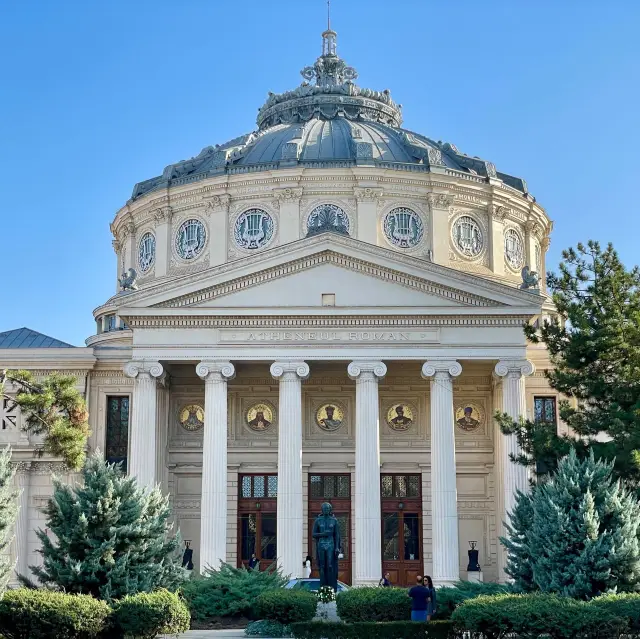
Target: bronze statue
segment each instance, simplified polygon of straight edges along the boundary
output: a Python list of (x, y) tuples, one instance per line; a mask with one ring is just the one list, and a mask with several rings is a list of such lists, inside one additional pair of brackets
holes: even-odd
[(317, 518), (314, 524), (313, 531), (313, 537), (316, 541), (316, 557), (320, 575), (320, 587), (329, 586), (337, 593), (338, 561), (338, 557), (341, 545), (340, 532), (338, 522), (332, 513), (332, 505), (326, 502), (322, 506), (322, 512)]

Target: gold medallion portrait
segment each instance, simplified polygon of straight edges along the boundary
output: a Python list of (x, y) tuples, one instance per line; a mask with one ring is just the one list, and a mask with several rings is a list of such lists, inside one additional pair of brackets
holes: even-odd
[(256, 403), (249, 408), (246, 414), (246, 423), (249, 428), (257, 432), (263, 432), (269, 429), (273, 423), (274, 419), (273, 414), (273, 410), (271, 406), (265, 403)]
[(316, 412), (316, 424), (323, 430), (329, 432), (334, 431), (340, 428), (344, 421), (344, 411), (339, 405), (331, 403), (323, 404)]
[(179, 418), (180, 425), (187, 431), (196, 431), (202, 429), (204, 425), (204, 409), (200, 406), (196, 404), (189, 404), (180, 409)]
[(394, 431), (400, 432), (408, 430), (414, 422), (415, 416), (412, 407), (404, 403), (393, 404), (388, 410), (386, 417), (387, 425)]
[(480, 406), (474, 403), (467, 403), (456, 406), (455, 415), (455, 422), (459, 429), (466, 432), (474, 432), (480, 429), (484, 423), (484, 409)]

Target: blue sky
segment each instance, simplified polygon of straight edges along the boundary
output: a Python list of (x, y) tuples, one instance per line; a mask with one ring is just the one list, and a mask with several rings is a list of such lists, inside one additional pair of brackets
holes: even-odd
[[(95, 331), (91, 311), (113, 294), (116, 263), (108, 223), (130, 196), (134, 183), (159, 174), (167, 164), (193, 156), (207, 145), (220, 143), (254, 129), (256, 112), (269, 90), (283, 91), (300, 84), (299, 70), (317, 58), (326, 17), (325, 0), (234, 0), (130, 1), (0, 1), (0, 249), (3, 289), (0, 298), (0, 331), (26, 326), (80, 346)], [(561, 249), (587, 239), (613, 242), (628, 266), (640, 262), (637, 249), (640, 213), (637, 205), (640, 83), (640, 1), (538, 0), (534, 1), (332, 0), (332, 25), (338, 33), (338, 53), (359, 71), (359, 85), (392, 91), (393, 98), (404, 105), (404, 125), (435, 139), (455, 143), (463, 152), (493, 161), (501, 171), (526, 178), (531, 191), (556, 223), (547, 266), (556, 267)]]

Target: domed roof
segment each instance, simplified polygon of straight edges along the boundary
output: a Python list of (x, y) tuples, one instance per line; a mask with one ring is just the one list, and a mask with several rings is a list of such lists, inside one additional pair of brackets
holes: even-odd
[(257, 118), (258, 130), (220, 145), (206, 147), (196, 157), (167, 166), (162, 175), (137, 184), (134, 188), (132, 200), (159, 188), (194, 182), (225, 173), (230, 174), (275, 170), (298, 165), (309, 168), (368, 166), (411, 172), (448, 171), (500, 180), (523, 193), (528, 193), (524, 180), (497, 171), (493, 163), (460, 153), (454, 145), (435, 141), (402, 128), (401, 107), (393, 101), (389, 90), (377, 91), (359, 87), (353, 83), (358, 73), (336, 55), (336, 33), (329, 29), (323, 33), (323, 52), (314, 65), (300, 71), (305, 81), (296, 89), (279, 94), (270, 93)]

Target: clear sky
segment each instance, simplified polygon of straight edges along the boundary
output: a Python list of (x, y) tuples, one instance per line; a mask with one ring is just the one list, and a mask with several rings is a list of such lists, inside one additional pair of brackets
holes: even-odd
[[(80, 346), (95, 329), (91, 312), (114, 292), (115, 260), (108, 223), (130, 196), (134, 183), (160, 174), (166, 165), (195, 155), (205, 146), (223, 142), (254, 129), (257, 110), (269, 90), (284, 91), (300, 84), (299, 70), (318, 57), (327, 14), (325, 0), (171, 0), (0, 0), (0, 255), (2, 259), (2, 293), (0, 297), (0, 331), (26, 326)], [(404, 125), (434, 139), (453, 142), (461, 151), (493, 161), (501, 171), (526, 178), (530, 190), (556, 222), (547, 267), (556, 267), (562, 248), (590, 239), (613, 242), (627, 265), (638, 263), (639, 208), (636, 199), (639, 185), (640, 3), (636, 0), (445, 1), (441, 0), (332, 0), (332, 26), (338, 33), (338, 53), (359, 72), (360, 86), (391, 90), (395, 100), (404, 105)]]

